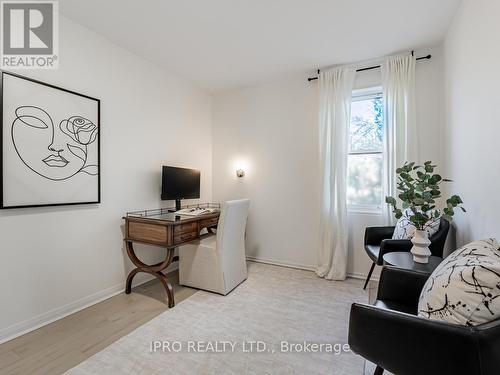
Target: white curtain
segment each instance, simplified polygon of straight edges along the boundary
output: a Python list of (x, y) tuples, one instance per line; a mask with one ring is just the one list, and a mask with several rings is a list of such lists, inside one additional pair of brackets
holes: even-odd
[[(407, 161), (418, 161), (418, 138), (415, 113), (415, 65), (416, 61), (413, 55), (390, 57), (381, 64), (385, 114), (385, 125), (386, 133), (384, 149), (384, 175), (383, 179), (384, 197), (388, 195), (396, 196), (397, 190), (395, 170)], [(389, 206), (384, 202), (383, 206), (384, 210), (383, 215), (387, 224), (393, 223), (394, 219)]]
[(322, 72), (319, 77), (319, 117), (321, 193), (320, 241), (319, 246), (317, 275), (331, 280), (345, 280), (347, 272), (347, 256), (348, 234), (346, 198), (346, 183), (349, 127), (352, 92), (355, 70), (350, 68), (341, 67)]

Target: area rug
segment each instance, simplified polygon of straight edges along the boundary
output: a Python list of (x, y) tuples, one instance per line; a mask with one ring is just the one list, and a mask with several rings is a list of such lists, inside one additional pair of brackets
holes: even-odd
[(350, 352), (347, 344), (348, 320), (351, 303), (358, 302), (367, 303), (367, 293), (363, 291), (359, 280), (348, 280), (344, 282), (329, 281), (319, 278), (312, 272), (250, 262), (248, 279), (227, 296), (200, 291), (152, 320), (67, 372), (72, 375), (107, 374), (316, 374), (362, 375), (364, 371), (364, 359)]

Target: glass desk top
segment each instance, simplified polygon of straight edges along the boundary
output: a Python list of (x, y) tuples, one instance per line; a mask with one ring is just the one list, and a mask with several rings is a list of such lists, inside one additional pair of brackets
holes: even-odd
[(141, 218), (161, 221), (174, 222), (184, 221), (196, 219), (198, 218), (215, 216), (220, 214), (220, 204), (216, 203), (204, 203), (206, 204), (189, 205), (183, 208), (191, 208), (212, 209), (216, 210), (213, 212), (196, 215), (188, 215), (176, 213), (174, 208), (163, 208), (146, 210), (129, 212), (126, 214), (126, 218)]

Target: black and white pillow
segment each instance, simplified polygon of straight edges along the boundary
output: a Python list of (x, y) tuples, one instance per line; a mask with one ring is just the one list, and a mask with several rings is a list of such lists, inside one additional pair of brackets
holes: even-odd
[(499, 245), (495, 239), (486, 239), (468, 244), (452, 253), (436, 268), (427, 281), (421, 293), (418, 308), (418, 316), (463, 325), (477, 325), (500, 318), (500, 252)]
[[(409, 209), (405, 209), (403, 213), (402, 217), (398, 219), (395, 228), (392, 239), (411, 239), (414, 237), (416, 228), (414, 224), (410, 221), (409, 217), (413, 212)], [(429, 238), (438, 231), (440, 224), (440, 219), (431, 219), (426, 223), (425, 228), (428, 234)]]

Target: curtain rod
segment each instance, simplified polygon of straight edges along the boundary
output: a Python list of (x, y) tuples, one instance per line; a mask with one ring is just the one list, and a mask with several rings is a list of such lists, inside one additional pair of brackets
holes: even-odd
[[(380, 65), (375, 65), (377, 66), (374, 66), (358, 69), (355, 71), (358, 72), (370, 70), (377, 69), (381, 67)], [(416, 58), (416, 60), (432, 59), (430, 58), (432, 57), (429, 53), (429, 55)], [(308, 80), (309, 82), (318, 79), (318, 77), (309, 77)], [(317, 73), (320, 74), (320, 70), (318, 69)]]

